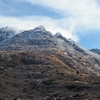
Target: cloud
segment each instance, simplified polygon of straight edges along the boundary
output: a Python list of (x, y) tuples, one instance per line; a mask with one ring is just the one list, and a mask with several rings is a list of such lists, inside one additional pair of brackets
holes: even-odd
[(100, 28), (100, 19), (99, 21), (100, 15), (100, 6), (96, 0), (20, 0), (22, 1), (26, 1), (32, 3), (33, 5), (36, 4), (44, 6), (49, 7), (58, 11), (62, 12), (64, 18), (66, 18), (66, 24), (68, 20), (68, 24), (69, 23), (68, 19), (69, 20), (71, 19), (72, 22), (72, 19), (74, 23), (75, 21), (76, 27), (79, 26), (87, 28), (92, 28), (96, 29)]
[(16, 17), (10, 17), (0, 16), (0, 27), (7, 25), (8, 26), (17, 28), (21, 30), (32, 29), (38, 26), (43, 25), (44, 25), (47, 30), (52, 32), (54, 35), (56, 32), (60, 32), (65, 36), (69, 38), (71, 38), (76, 41), (78, 41), (78, 36), (77, 38), (76, 34), (73, 33), (71, 29), (70, 30), (66, 30), (63, 28), (62, 28), (59, 26), (62, 22), (62, 20), (58, 20), (60, 21), (52, 19), (48, 17), (42, 16), (33, 16), (19, 17), (20, 18)]
[[(62, 18), (58, 19), (54, 19), (49, 16), (50, 17), (44, 16), (34, 16), (36, 15), (26, 16), (16, 17), (8, 16), (10, 17), (4, 16), (0, 16), (0, 26), (3, 26), (7, 25), (12, 27), (16, 27), (20, 29), (31, 29), (35, 27), (40, 25), (44, 25), (45, 26), (47, 30), (49, 30), (54, 34), (59, 31), (60, 32), (65, 36), (69, 38), (72, 38), (73, 40), (78, 42), (79, 38), (78, 35), (80, 35), (79, 32), (80, 31), (88, 29), (97, 29), (97, 31), (100, 27), (100, 7), (99, 3), (95, 0), (18, 0), (15, 2), (28, 2), (32, 4), (33, 5), (39, 5), (43, 7), (47, 7), (51, 9), (56, 12), (59, 12), (63, 15)], [(15, 0), (11, 0), (13, 1)], [(32, 10), (31, 8), (30, 10)]]

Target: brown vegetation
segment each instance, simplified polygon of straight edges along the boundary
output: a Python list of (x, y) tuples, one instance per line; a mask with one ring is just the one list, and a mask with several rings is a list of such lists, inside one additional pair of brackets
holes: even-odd
[[(99, 72), (92, 71), (91, 66), (92, 66), (87, 57), (82, 57), (81, 55), (77, 55), (73, 57), (67, 54), (67, 55), (62, 51), (49, 52), (41, 51), (30, 52), (14, 51), (5, 52), (7, 51), (0, 53), (0, 100), (3, 100), (3, 98), (6, 98), (6, 100), (14, 100), (14, 98), (19, 98), (22, 100), (100, 100), (100, 81)], [(89, 70), (88, 71), (89, 65), (91, 70)], [(92, 57), (93, 61), (95, 61)]]

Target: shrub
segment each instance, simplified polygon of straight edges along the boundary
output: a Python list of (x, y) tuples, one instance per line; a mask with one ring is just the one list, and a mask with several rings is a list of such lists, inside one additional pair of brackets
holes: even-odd
[(91, 84), (100, 84), (100, 80), (96, 80), (98, 81), (95, 81)]
[(49, 80), (45, 80), (42, 82), (46, 85), (50, 85), (53, 84), (55, 80), (53, 79), (47, 79)]
[(66, 86), (68, 90), (69, 89), (71, 91), (80, 91), (85, 89), (89, 89), (91, 87), (87, 84), (74, 83), (68, 84), (70, 83), (66, 84), (65, 83), (65, 88)]

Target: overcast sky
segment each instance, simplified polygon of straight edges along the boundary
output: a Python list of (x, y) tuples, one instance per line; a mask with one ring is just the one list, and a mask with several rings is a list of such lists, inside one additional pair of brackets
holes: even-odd
[(68, 38), (70, 38), (75, 41), (79, 43), (82, 46), (88, 49), (95, 48), (99, 48), (100, 50), (100, 1), (98, 0), (0, 0), (0, 28), (8, 26), (17, 28), (22, 30), (23, 29), (32, 29), (38, 26), (43, 25), (44, 25), (45, 28), (50, 31), (54, 34), (57, 32), (61, 32), (61, 34)]

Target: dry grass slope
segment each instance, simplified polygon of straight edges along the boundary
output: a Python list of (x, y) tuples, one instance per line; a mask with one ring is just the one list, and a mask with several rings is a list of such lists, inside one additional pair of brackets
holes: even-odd
[(2, 52), (0, 54), (0, 100), (5, 100), (2, 98), (6, 98), (6, 100), (14, 100), (14, 98), (19, 98), (22, 100), (100, 100), (100, 77), (96, 74), (91, 71), (87, 70), (85, 66), (90, 66), (91, 62), (90, 64), (85, 58), (81, 58), (76, 55), (76, 57), (72, 57), (68, 54), (66, 55), (63, 51), (59, 50), (57, 51), (47, 51), (49, 52), (43, 51), (24, 52), (20, 51), (12, 51), (6, 52), (8, 51)]

